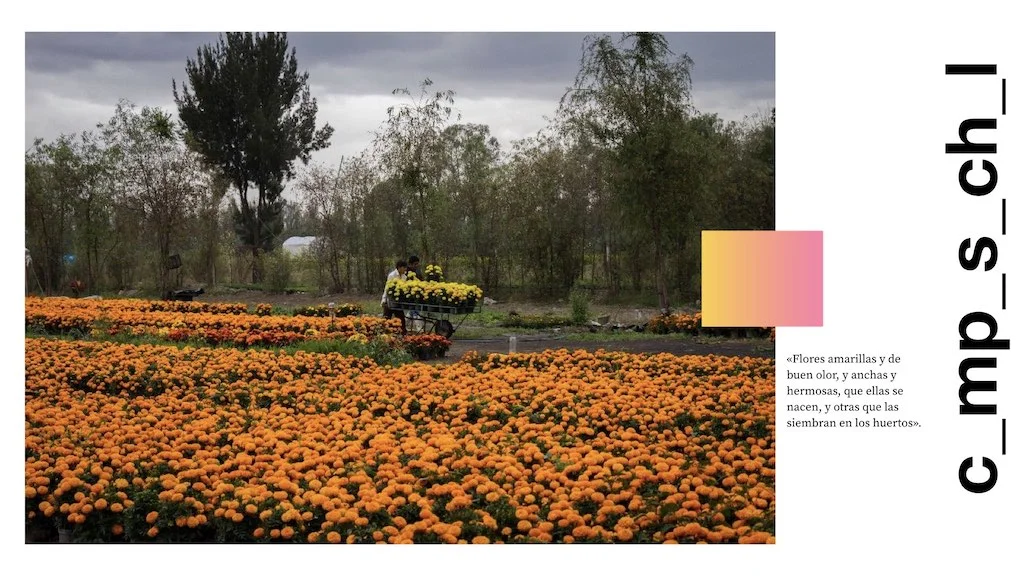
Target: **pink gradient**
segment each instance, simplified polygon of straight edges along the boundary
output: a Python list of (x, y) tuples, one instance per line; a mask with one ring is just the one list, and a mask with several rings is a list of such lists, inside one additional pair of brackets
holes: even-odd
[(702, 325), (712, 327), (823, 326), (823, 231), (702, 231)]

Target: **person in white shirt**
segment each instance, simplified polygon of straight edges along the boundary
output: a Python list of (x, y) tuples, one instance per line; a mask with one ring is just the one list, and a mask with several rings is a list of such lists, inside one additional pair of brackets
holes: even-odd
[[(423, 280), (419, 270), (420, 258), (414, 254), (407, 259), (407, 271), (406, 276), (408, 279)], [(412, 328), (415, 332), (422, 332), (424, 328), (424, 322), (421, 316), (417, 311), (412, 310), (407, 318)]]
[(407, 261), (407, 276), (410, 272), (417, 280), (422, 280), (419, 270), (420, 258), (416, 255), (411, 255)]
[(385, 289), (381, 301), (384, 318), (389, 319), (393, 317), (399, 318), (402, 322), (402, 334), (406, 335), (405, 318), (404, 311), (394, 309), (389, 306), (387, 294), (387, 282), (394, 279), (406, 280), (407, 264), (404, 260), (398, 260), (395, 265), (395, 269), (388, 274), (385, 284)]

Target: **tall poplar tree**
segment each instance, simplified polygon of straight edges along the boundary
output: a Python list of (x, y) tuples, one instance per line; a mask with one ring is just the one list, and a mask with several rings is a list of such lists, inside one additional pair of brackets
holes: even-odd
[(289, 50), (286, 33), (227, 33), (215, 44), (199, 48), (195, 59), (187, 59), (188, 86), (183, 83), (180, 94), (176, 81), (172, 85), (180, 119), (187, 130), (190, 143), (231, 181), (238, 193), (238, 202), (235, 208), (236, 233), (241, 244), (253, 253), (252, 282), (261, 282), (260, 253), (273, 250), (275, 237), (282, 231), (282, 193), (286, 182), (294, 177), (294, 161), (298, 159), (307, 164), (312, 152), (327, 147), (334, 130), (328, 123), (316, 129), (317, 105), (308, 88), (308, 73), (299, 73), (295, 49)]

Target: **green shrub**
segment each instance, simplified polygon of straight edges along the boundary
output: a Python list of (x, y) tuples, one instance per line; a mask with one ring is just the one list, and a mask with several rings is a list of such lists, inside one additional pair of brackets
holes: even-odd
[(264, 282), (266, 290), (273, 293), (284, 293), (288, 288), (291, 282), (292, 270), (292, 260), (289, 254), (283, 250), (278, 250), (264, 256)]
[(589, 311), (590, 298), (587, 291), (578, 287), (574, 287), (569, 296), (572, 310), (571, 314), (571, 318), (574, 324), (584, 324), (588, 321), (590, 316)]
[(569, 326), (574, 323), (573, 319), (563, 316), (557, 316), (552, 314), (538, 315), (520, 315), (510, 311), (507, 317), (500, 321), (500, 326), (505, 327), (532, 329), (544, 329)]

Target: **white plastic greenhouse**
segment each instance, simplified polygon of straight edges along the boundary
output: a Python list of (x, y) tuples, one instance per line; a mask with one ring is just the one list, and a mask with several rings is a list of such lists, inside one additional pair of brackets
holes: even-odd
[(295, 236), (287, 239), (283, 242), (282, 247), (285, 251), (291, 255), (299, 255), (310, 248), (311, 244), (316, 240), (316, 237), (310, 236), (303, 237)]

